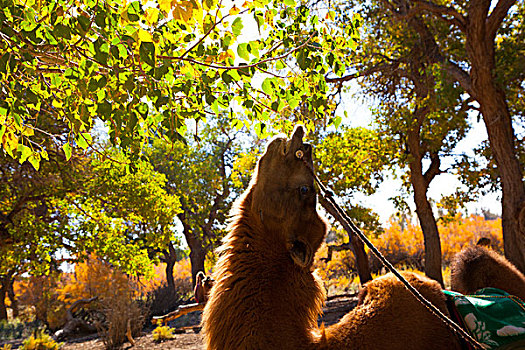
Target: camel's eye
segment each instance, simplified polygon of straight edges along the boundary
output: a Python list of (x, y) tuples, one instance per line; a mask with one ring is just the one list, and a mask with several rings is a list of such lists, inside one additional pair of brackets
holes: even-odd
[(301, 195), (305, 195), (309, 193), (310, 189), (309, 186), (301, 186), (299, 189), (299, 191)]

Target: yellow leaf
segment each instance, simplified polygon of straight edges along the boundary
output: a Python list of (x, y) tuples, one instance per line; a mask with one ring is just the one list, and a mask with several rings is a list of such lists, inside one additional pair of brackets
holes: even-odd
[(184, 22), (188, 22), (191, 18), (193, 13), (193, 6), (191, 2), (189, 1), (174, 1), (174, 4), (172, 12), (174, 20), (179, 20)]
[(235, 6), (235, 3), (231, 9), (230, 8), (229, 14), (232, 15), (237, 15), (240, 11), (240, 9)]
[(163, 38), (170, 42), (170, 43), (174, 44), (176, 43), (175, 36), (170, 32), (168, 31), (163, 34)]
[(202, 10), (199, 5), (195, 0), (172, 0), (172, 10), (173, 18), (182, 22), (189, 23), (202, 18)]
[(145, 18), (149, 25), (151, 25), (155, 24), (158, 20), (159, 10), (156, 8), (147, 8), (145, 11)]
[(180, 71), (181, 75), (185, 75), (189, 74), (190, 76), (193, 75), (194, 71), (192, 66), (187, 62), (185, 62), (185, 63), (180, 69)]
[(244, 8), (252, 8), (253, 6), (253, 2), (247, 1), (245, 1), (242, 6)]
[(172, 0), (158, 0), (158, 2), (160, 10), (161, 10), (167, 13), (171, 10), (172, 6)]
[(128, 14), (128, 12), (126, 8), (124, 8), (124, 9), (120, 14), (119, 18), (119, 22), (121, 26), (125, 26), (129, 21)]
[(26, 136), (30, 137), (28, 136), (33, 136), (34, 134), (34, 129), (26, 126), (24, 126), (22, 131), (22, 135)]
[(147, 31), (139, 28), (138, 35), (139, 42), (152, 42), (152, 34)]

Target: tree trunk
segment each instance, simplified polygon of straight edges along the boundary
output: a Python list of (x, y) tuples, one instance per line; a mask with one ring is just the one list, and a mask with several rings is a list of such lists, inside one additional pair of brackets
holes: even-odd
[(164, 252), (164, 258), (166, 265), (166, 270), (165, 268), (166, 276), (166, 281), (169, 289), (173, 291), (175, 287), (174, 279), (173, 274), (173, 269), (175, 264), (177, 260), (177, 257), (175, 249), (171, 241), (168, 245), (168, 250)]
[(204, 261), (205, 263), (206, 252), (204, 248), (203, 248), (201, 244), (197, 244), (190, 248), (190, 258), (192, 274), (192, 284), (194, 288), (196, 281), (196, 276), (199, 271), (203, 271), (205, 274)]
[(364, 247), (364, 243), (357, 237), (353, 234), (351, 243), (353, 252), (355, 256), (356, 260), (357, 269), (360, 280), (361, 285), (367, 282), (372, 280), (371, 270), (370, 269), (367, 255)]
[(14, 283), (15, 279), (11, 277), (7, 290), (7, 294), (11, 302), (11, 307), (13, 314), (13, 318), (17, 318), (19, 315), (18, 303), (16, 299), (16, 296), (14, 292)]
[(509, 111), (504, 90), (497, 86), (495, 74), (495, 54), (494, 37), (487, 35), (486, 18), (489, 9), (473, 2), (469, 8), (469, 15), (472, 19), (472, 23), (466, 30), (466, 50), (472, 65), (470, 73), (472, 84), (473, 97), (478, 101), (488, 135), (489, 141), (501, 180), (502, 190), (502, 225), (505, 256), (521, 271), (525, 273), (525, 227), (520, 227), (519, 220), (521, 210), (525, 205), (525, 187), (523, 181), (523, 171), (516, 153), (514, 141), (515, 135), (512, 124), (512, 118)]
[[(441, 246), (439, 234), (436, 221), (430, 204), (427, 195), (428, 188), (430, 183), (440, 172), (440, 160), (437, 152), (430, 153), (431, 163), (427, 171), (423, 172), (422, 160), (425, 153), (424, 147), (421, 143), (421, 127), (426, 117), (427, 109), (415, 109), (414, 113), (419, 123), (411, 130), (407, 133), (407, 142), (408, 150), (411, 156), (409, 163), (410, 173), (410, 179), (414, 192), (414, 201), (416, 206), (416, 210), (424, 238), (425, 258), (424, 269), (426, 276), (439, 282), (443, 288), (444, 286), (441, 267)], [(427, 96), (427, 92), (423, 92), (420, 96)]]
[(411, 170), (410, 178), (414, 191), (414, 199), (416, 207), (416, 211), (424, 237), (425, 259), (424, 269), (427, 276), (439, 282), (443, 288), (444, 287), (441, 267), (441, 246), (438, 228), (432, 209), (427, 197), (427, 190), (428, 188), (422, 174), (415, 174)]
[(2, 277), (1, 279), (0, 277), (0, 321), (3, 320), (7, 320), (7, 308), (5, 302), (8, 286), (8, 281), (6, 277)]
[(360, 280), (361, 285), (368, 281), (372, 280), (371, 272), (363, 242), (359, 238), (352, 234), (352, 230), (345, 222), (333, 207), (327, 200), (320, 196), (319, 197), (320, 203), (327, 212), (335, 218), (343, 227), (347, 231), (351, 244), (354, 255), (356, 259), (357, 270)]
[(184, 221), (183, 224), (184, 230), (183, 232), (185, 236), (188, 245), (190, 249), (190, 258), (192, 278), (192, 286), (195, 287), (196, 281), (196, 276), (199, 271), (205, 272), (204, 263), (206, 255), (206, 250), (203, 245), (203, 241), (188, 227)]
[(490, 144), (501, 180), (502, 190), (502, 226), (505, 256), (521, 271), (525, 274), (525, 227), (521, 225), (519, 220), (520, 214), (525, 205), (525, 190), (522, 171), (514, 146), (514, 132), (512, 126), (510, 114), (504, 99), (486, 96), (480, 104), (489, 139)]
[(1, 289), (0, 292), (0, 321), (3, 320), (7, 320), (7, 309), (5, 303), (5, 290)]

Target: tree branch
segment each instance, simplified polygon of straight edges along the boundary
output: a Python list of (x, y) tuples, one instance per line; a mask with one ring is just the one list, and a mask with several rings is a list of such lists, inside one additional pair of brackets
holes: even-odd
[(436, 152), (432, 152), (430, 156), (431, 160), (431, 163), (429, 167), (423, 176), (427, 185), (427, 189), (431, 181), (438, 175), (442, 173), (440, 169), (440, 158), (438, 153)]
[(469, 22), (469, 31), (471, 34), (476, 31), (476, 35), (481, 38), (486, 35), (485, 28), (486, 30), (486, 23), (491, 3), (491, 0), (472, 0), (467, 3), (467, 7)]
[(350, 244), (351, 243), (342, 243), (344, 244), (336, 245), (328, 245), (328, 250), (327, 257), (325, 258), (321, 258), (322, 261), (328, 262), (332, 260), (333, 251), (338, 251), (351, 250), (352, 248)]
[(382, 63), (375, 66), (368, 68), (361, 72), (357, 72), (352, 74), (341, 77), (331, 78), (325, 77), (325, 81), (328, 83), (339, 83), (349, 81), (355, 79), (359, 77), (371, 75), (371, 74), (389, 69), (390, 69), (394, 66), (392, 64)]
[(414, 0), (416, 6), (410, 9), (409, 12), (410, 14), (414, 13), (415, 14), (424, 11), (432, 13), (439, 15), (441, 19), (457, 27), (461, 30), (465, 31), (467, 19), (455, 9), (451, 7), (436, 4), (431, 1), (419, 0)]
[(276, 61), (280, 59), (286, 58), (294, 52), (306, 46), (310, 42), (314, 35), (313, 33), (307, 40), (300, 45), (281, 55), (273, 58), (268, 58), (252, 64), (243, 65), (235, 66), (225, 66), (213, 64), (209, 64), (204, 62), (198, 61), (194, 59), (177, 56), (170, 56), (158, 55), (157, 58), (162, 59), (179, 60), (189, 62), (194, 64), (216, 69), (235, 70), (257, 67), (259, 65), (267, 62)]
[(210, 210), (207, 221), (203, 227), (204, 233), (208, 234), (211, 230), (213, 223), (218, 215), (219, 207), (230, 194), (230, 190), (228, 180), (226, 174), (226, 170), (225, 153), (229, 148), (232, 142), (232, 139), (229, 139), (228, 141), (221, 150), (219, 158), (220, 158), (220, 163), (219, 170), (223, 185), (223, 189), (221, 193), (216, 196), (213, 204)]
[(516, 0), (500, 0), (495, 7), (488, 18), (486, 22), (486, 26), (487, 36), (494, 40), (497, 32), (503, 20), (507, 15), (509, 10), (516, 2)]

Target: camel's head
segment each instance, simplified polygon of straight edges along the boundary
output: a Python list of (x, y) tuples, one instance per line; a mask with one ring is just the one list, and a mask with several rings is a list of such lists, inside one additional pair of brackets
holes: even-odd
[(323, 240), (327, 229), (326, 223), (316, 211), (317, 197), (313, 174), (312, 149), (311, 145), (303, 142), (304, 128), (300, 126), (295, 129), (291, 138), (279, 137), (273, 139), (269, 144), (263, 156), (259, 160), (252, 184), (252, 200), (251, 209), (253, 213), (259, 217), (266, 232), (277, 237), (278, 242), (287, 250), (295, 263), (302, 267), (310, 267), (316, 252)]

